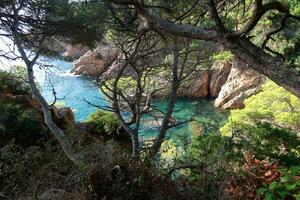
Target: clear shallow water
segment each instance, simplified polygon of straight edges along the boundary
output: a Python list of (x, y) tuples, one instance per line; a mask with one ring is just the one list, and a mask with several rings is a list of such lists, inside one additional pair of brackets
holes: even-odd
[[(75, 76), (70, 73), (70, 71), (73, 67), (73, 63), (64, 61), (57, 59), (42, 58), (44, 63), (55, 66), (54, 67), (50, 67), (47, 74), (42, 70), (35, 66), (35, 73), (36, 81), (38, 82), (44, 97), (51, 103), (53, 100), (52, 88), (49, 83), (49, 79), (53, 84), (58, 98), (64, 98), (58, 102), (63, 102), (65, 106), (71, 107), (73, 109), (76, 121), (85, 121), (89, 115), (96, 110), (96, 108), (87, 104), (83, 99), (84, 98), (94, 104), (103, 106), (107, 104), (103, 99), (104, 96), (99, 91), (96, 85), (90, 80), (81, 76)], [(191, 134), (190, 133), (200, 129), (205, 133), (213, 133), (217, 132), (219, 128), (227, 119), (227, 114), (216, 109), (214, 109), (210, 100), (198, 99), (178, 99), (172, 116), (178, 121), (183, 121), (193, 119), (197, 122), (195, 130), (194, 122), (190, 122), (169, 130), (167, 135), (170, 137), (185, 137)], [(140, 133), (142, 140), (157, 136), (158, 131), (155, 127), (153, 118), (148, 116), (143, 124)], [(19, 60), (11, 62), (4, 60), (0, 57), (0, 69), (4, 70), (8, 70), (14, 65), (24, 64)], [(155, 101), (154, 103), (157, 108), (165, 111), (167, 102), (165, 101)], [(0, 48), (4, 50), (7, 49), (7, 45), (9, 41), (0, 40)]]
[[(90, 80), (81, 76), (75, 76), (70, 73), (70, 71), (73, 67), (73, 63), (55, 59), (46, 59), (46, 63), (54, 66), (51, 67), (46, 75), (44, 71), (36, 68), (35, 73), (36, 78), (41, 88), (42, 93), (48, 102), (52, 102), (53, 100), (52, 88), (48, 81), (51, 80), (57, 94), (58, 98), (64, 98), (58, 101), (64, 102), (64, 106), (71, 107), (74, 111), (75, 117), (77, 121), (85, 121), (91, 113), (95, 111), (96, 108), (87, 104), (83, 99), (84, 98), (93, 103), (102, 106), (106, 105), (103, 94), (100, 93), (96, 85)], [(167, 135), (172, 138), (181, 137), (188, 137), (193, 129), (194, 133), (196, 122), (196, 130), (200, 129), (205, 133), (216, 133), (221, 125), (227, 120), (227, 114), (219, 110), (214, 108), (210, 100), (202, 99), (178, 99), (174, 108), (173, 117), (179, 122), (185, 121), (193, 119), (194, 121), (183, 124), (169, 130)], [(155, 121), (153, 117), (147, 116), (141, 127), (142, 130), (140, 132), (141, 140), (145, 140), (156, 136), (158, 132), (157, 128), (157, 121)], [(162, 101), (156, 100), (153, 105), (158, 109), (163, 111), (166, 110), (167, 101)], [(158, 111), (153, 113), (157, 115), (162, 115)]]
[(73, 110), (77, 121), (85, 121), (90, 113), (94, 112), (96, 109), (95, 107), (91, 106), (83, 100), (83, 98), (94, 104), (99, 105), (106, 105), (106, 102), (102, 99), (103, 95), (99, 91), (96, 85), (90, 80), (84, 77), (80, 76), (75, 76), (70, 73), (70, 71), (73, 67), (73, 63), (60, 60), (54, 60), (47, 59), (46, 63), (54, 67), (50, 67), (46, 75), (44, 71), (37, 68), (35, 70), (35, 77), (41, 88), (42, 93), (48, 102), (53, 102), (54, 98), (52, 89), (49, 79), (54, 87), (54, 88), (58, 98), (62, 98), (57, 101), (62, 102), (64, 106), (72, 107)]
[[(227, 118), (227, 113), (214, 108), (211, 100), (205, 99), (191, 99), (181, 98), (176, 101), (176, 103), (172, 117), (176, 119), (177, 123), (189, 121), (188, 122), (176, 127), (169, 129), (167, 133), (167, 137), (178, 139), (189, 139), (191, 132), (195, 132), (199, 131), (202, 133), (214, 133), (218, 132), (219, 128), (226, 122)], [(153, 118), (149, 117), (143, 124), (142, 129), (143, 129), (140, 133), (141, 139), (148, 139), (156, 136), (158, 132), (157, 128), (153, 127)], [(167, 106), (167, 101), (155, 101), (154, 104), (159, 110), (165, 111)]]

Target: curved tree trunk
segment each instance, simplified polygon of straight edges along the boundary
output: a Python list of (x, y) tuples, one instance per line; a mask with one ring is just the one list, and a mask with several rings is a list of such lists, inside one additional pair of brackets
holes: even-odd
[(249, 67), (260, 73), (264, 75), (295, 95), (300, 98), (300, 75), (295, 68), (288, 67), (290, 66), (279, 59), (277, 59), (266, 53), (251, 42), (248, 39), (243, 38), (239, 39), (228, 39), (221, 43), (228, 49), (240, 59), (247, 63)]
[[(44, 121), (46, 125), (55, 138), (58, 140), (67, 158), (73, 162), (78, 165), (86, 164), (82, 154), (78, 154), (72, 146), (69, 140), (61, 129), (53, 122), (49, 104), (47, 102), (41, 94), (37, 87), (35, 83), (34, 76), (33, 68), (40, 54), (38, 49), (34, 57), (31, 59), (27, 55), (24, 48), (23, 44), (20, 39), (20, 35), (18, 31), (20, 27), (19, 26), (19, 14), (20, 8), (16, 9), (16, 1), (12, 5), (14, 14), (12, 27), (11, 28), (11, 32), (13, 37), (14, 43), (15, 43), (20, 54), (21, 58), (24, 62), (26, 66), (28, 79), (29, 84), (33, 95), (39, 102), (42, 108), (44, 116)], [(45, 36), (41, 36), (39, 42), (39, 47), (40, 49), (43, 42), (44, 42)]]
[(42, 108), (44, 116), (44, 123), (46, 124), (50, 131), (59, 142), (67, 158), (73, 162), (78, 165), (80, 165), (84, 164), (84, 159), (82, 155), (77, 153), (76, 153), (69, 140), (60, 128), (53, 122), (49, 105), (42, 95), (40, 93), (36, 86), (34, 79), (33, 67), (27, 65), (27, 72), (29, 84), (33, 95), (39, 102)]

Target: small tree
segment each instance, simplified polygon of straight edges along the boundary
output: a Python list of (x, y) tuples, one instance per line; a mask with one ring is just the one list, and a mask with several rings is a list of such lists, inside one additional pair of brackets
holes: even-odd
[[(115, 39), (115, 44), (121, 49), (122, 57), (116, 60), (113, 66), (118, 66), (113, 77), (101, 77), (100, 82), (102, 91), (110, 101), (111, 107), (106, 108), (115, 113), (118, 117), (124, 129), (132, 137), (133, 151), (133, 157), (139, 157), (141, 149), (139, 138), (139, 132), (144, 119), (146, 115), (153, 117), (157, 121), (161, 121), (158, 123), (158, 135), (155, 139), (153, 144), (149, 151), (149, 156), (152, 157), (158, 153), (161, 145), (165, 139), (167, 130), (173, 127), (185, 123), (183, 122), (177, 122), (172, 117), (172, 113), (176, 102), (177, 94), (180, 85), (190, 77), (191, 72), (191, 68), (195, 69), (195, 66), (199, 65), (200, 59), (199, 48), (191, 48), (191, 44), (187, 41), (176, 38), (172, 38), (162, 41), (160, 36), (153, 36), (153, 32), (143, 32), (138, 35), (123, 37)], [(169, 98), (166, 112), (159, 110), (152, 105), (152, 100), (159, 91), (166, 94)], [(155, 111), (159, 112), (160, 116), (155, 115)]]

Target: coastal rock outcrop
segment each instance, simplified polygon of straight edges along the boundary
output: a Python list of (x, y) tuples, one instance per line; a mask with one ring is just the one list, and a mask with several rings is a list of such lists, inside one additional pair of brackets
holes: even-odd
[(214, 103), (215, 107), (223, 109), (238, 109), (244, 107), (243, 101), (250, 96), (257, 93), (261, 90), (261, 86), (265, 81), (265, 77), (262, 75), (251, 69), (243, 62), (237, 59), (235, 59), (232, 66), (230, 73), (226, 82), (222, 87), (220, 92)]
[(74, 114), (71, 108), (67, 107), (58, 108), (54, 106), (53, 105), (51, 111), (53, 119), (60, 128), (65, 129), (72, 127), (73, 124), (74, 126)]
[(209, 94), (210, 87), (209, 89), (210, 83), (210, 71), (208, 70), (203, 70), (191, 76), (189, 81), (182, 84), (178, 91), (178, 96), (181, 97), (207, 97)]
[[(219, 62), (215, 62), (210, 69), (194, 71), (188, 79), (180, 87), (178, 91), (178, 97), (193, 97), (202, 98), (206, 97), (215, 98), (214, 106), (223, 109), (235, 109), (244, 107), (243, 101), (250, 96), (260, 91), (260, 87), (265, 80), (264, 77), (248, 67), (244, 62), (243, 62), (236, 59), (231, 62), (227, 61)], [(119, 50), (111, 44), (102, 44), (94, 50), (89, 50), (76, 61), (74, 69), (70, 71), (76, 75), (84, 75), (94, 77), (98, 77), (101, 75), (107, 77), (112, 77), (118, 72), (120, 64), (114, 59), (122, 56)], [(155, 92), (154, 97), (161, 98), (167, 97), (170, 91), (170, 83), (172, 82), (160, 77), (153, 77), (157, 88), (163, 87), (164, 88)], [(155, 59), (151, 59), (148, 61), (138, 61), (144, 63), (149, 67), (153, 62), (156, 66), (164, 59), (157, 55)], [(70, 48), (70, 55), (75, 56), (80, 55), (81, 51), (75, 48)], [(108, 69), (108, 62), (110, 66)]]
[(64, 48), (66, 48), (65, 52), (63, 54), (64, 57), (72, 59), (78, 59), (86, 53), (89, 49), (87, 47), (83, 47), (79, 45), (74, 45), (76, 46), (70, 45), (68, 45)]
[(96, 77), (100, 75), (106, 70), (108, 62), (109, 63), (110, 62), (119, 55), (119, 50), (111, 45), (101, 45), (103, 46), (99, 46), (95, 51), (90, 50), (88, 51), (82, 56), (74, 63), (74, 67), (71, 72), (75, 74), (76, 75), (84, 75), (89, 76)]
[(209, 85), (209, 96), (213, 98), (217, 98), (220, 92), (222, 87), (226, 82), (228, 78), (229, 74), (231, 70), (232, 63), (228, 62), (215, 62), (212, 67), (212, 68)]

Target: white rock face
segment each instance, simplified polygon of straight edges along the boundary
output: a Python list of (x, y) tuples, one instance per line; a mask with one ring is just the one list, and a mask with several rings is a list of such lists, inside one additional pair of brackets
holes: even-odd
[(233, 63), (230, 73), (226, 82), (222, 87), (220, 92), (214, 103), (215, 107), (223, 109), (238, 109), (244, 107), (243, 101), (247, 98), (254, 94), (258, 93), (261, 89), (261, 85), (266, 81), (264, 76), (249, 68), (245, 63), (241, 61), (236, 59)]

